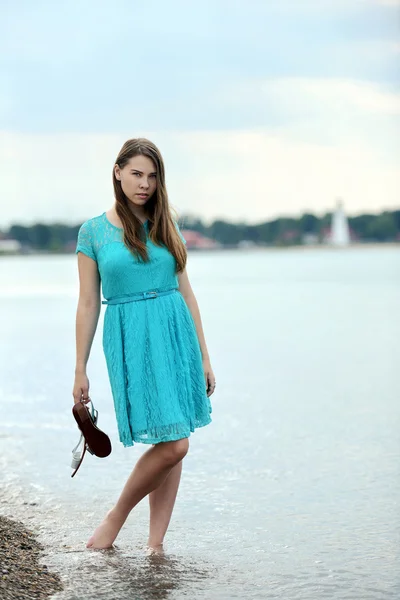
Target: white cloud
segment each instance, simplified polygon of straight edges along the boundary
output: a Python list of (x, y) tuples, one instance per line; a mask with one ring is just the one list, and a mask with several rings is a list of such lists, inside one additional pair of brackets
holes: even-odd
[(395, 7), (400, 7), (400, 0), (375, 0), (376, 3), (384, 6)]
[[(344, 145), (340, 148), (325, 147), (315, 144), (294, 141), (283, 135), (276, 135), (266, 132), (211, 133), (197, 134), (185, 139), (187, 151), (195, 156), (198, 163), (198, 172), (209, 171), (211, 164), (216, 166), (213, 173), (202, 181), (198, 178), (193, 194), (198, 203), (203, 202), (208, 213), (214, 206), (221, 215), (232, 213), (252, 221), (259, 219), (261, 215), (296, 214), (305, 209), (320, 212), (331, 208), (335, 197), (342, 196), (348, 211), (371, 210), (375, 211), (385, 206), (399, 206), (398, 193), (400, 181), (400, 170), (378, 164), (373, 152), (362, 147)], [(223, 162), (226, 168), (217, 168)]]
[(224, 102), (233, 110), (255, 114), (259, 122), (270, 123), (269, 127), (291, 139), (303, 142), (335, 147), (339, 149), (345, 146), (360, 146), (373, 149), (377, 160), (397, 165), (400, 152), (400, 94), (372, 83), (343, 79), (316, 79), (300, 78), (279, 78), (246, 82), (222, 88), (216, 92), (218, 102)]
[[(259, 221), (281, 214), (298, 214), (305, 209), (320, 213), (331, 208), (337, 195), (343, 197), (348, 212), (371, 211), (398, 206), (398, 196), (400, 173), (396, 168), (380, 164), (373, 151), (362, 146), (344, 144), (341, 148), (325, 147), (317, 144), (295, 141), (284, 134), (278, 135), (268, 132), (239, 131), (235, 132), (209, 131), (211, 132), (155, 133), (147, 135), (162, 149), (167, 166), (167, 180), (171, 203), (182, 213), (194, 213), (209, 219), (220, 216), (234, 220)], [(2, 211), (2, 228), (15, 221), (27, 223), (38, 220), (49, 222), (60, 220), (75, 223), (100, 213), (112, 205), (111, 168), (116, 155), (124, 140), (121, 136), (81, 134), (43, 136), (3, 133), (0, 137), (0, 187)]]
[[(305, 210), (321, 213), (332, 208), (335, 197), (342, 196), (349, 213), (399, 207), (400, 171), (398, 162), (399, 148), (399, 94), (371, 83), (342, 80), (295, 78), (258, 81), (217, 91), (218, 102), (226, 98), (230, 109), (265, 110), (266, 115), (273, 113), (272, 125), (263, 129), (228, 131), (197, 131), (131, 132), (127, 135), (145, 135), (159, 145), (166, 161), (168, 187), (172, 204), (182, 213), (193, 213), (208, 219), (219, 217), (256, 222), (282, 214), (297, 214)], [(125, 138), (120, 135), (87, 133), (42, 135), (0, 132), (0, 200), (2, 205), (0, 228), (13, 222), (56, 221), (78, 222), (106, 210), (113, 202), (111, 179), (112, 164)]]
[(216, 93), (216, 100), (229, 102), (236, 106), (247, 106), (251, 108), (262, 106), (269, 110), (274, 110), (286, 115), (298, 115), (324, 113), (336, 113), (339, 119), (341, 114), (355, 113), (372, 114), (386, 116), (400, 115), (400, 93), (388, 90), (376, 83), (349, 79), (327, 78), (283, 77), (277, 78), (252, 80), (221, 87)]
[(354, 12), (358, 10), (362, 11), (369, 7), (377, 4), (390, 7), (396, 7), (400, 5), (400, 0), (269, 0), (268, 5), (268, 9), (290, 14), (299, 13), (326, 14), (328, 11), (334, 14)]
[(400, 115), (400, 94), (384, 90), (375, 83), (342, 79), (281, 78), (265, 82), (262, 86), (265, 95), (273, 94), (280, 105), (285, 102), (285, 108), (296, 107), (309, 108), (310, 100), (315, 105), (320, 104), (324, 106), (340, 110), (360, 110), (366, 113), (374, 113), (384, 115)]

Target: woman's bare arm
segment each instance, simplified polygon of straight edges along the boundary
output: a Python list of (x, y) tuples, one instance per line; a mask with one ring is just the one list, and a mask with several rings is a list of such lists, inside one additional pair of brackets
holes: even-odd
[(186, 269), (183, 272), (178, 274), (179, 290), (186, 302), (194, 320), (202, 354), (203, 359), (209, 359), (209, 356), (207, 348), (198, 304), (190, 283)]
[(215, 384), (215, 377), (212, 369), (205, 339), (199, 307), (194, 293), (191, 286), (186, 269), (183, 272), (178, 274), (179, 290), (183, 297), (192, 315), (196, 328), (202, 355), (204, 372), (207, 389), (207, 395), (209, 396), (214, 392)]
[(89, 383), (86, 373), (86, 368), (99, 317), (101, 305), (100, 296), (100, 278), (96, 262), (84, 254), (79, 251), (78, 256), (79, 286), (79, 297), (76, 315), (76, 357), (75, 380), (73, 394), (75, 402), (79, 401), (82, 396), (86, 398), (88, 395)]

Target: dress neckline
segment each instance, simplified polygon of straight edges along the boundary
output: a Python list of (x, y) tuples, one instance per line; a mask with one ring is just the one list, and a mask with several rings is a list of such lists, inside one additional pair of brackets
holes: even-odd
[[(120, 231), (124, 230), (123, 229), (122, 227), (119, 227), (113, 224), (108, 218), (106, 214), (106, 212), (104, 212), (103, 215), (104, 218), (109, 225), (114, 228)], [(149, 220), (147, 218), (142, 224), (143, 226), (147, 226)]]

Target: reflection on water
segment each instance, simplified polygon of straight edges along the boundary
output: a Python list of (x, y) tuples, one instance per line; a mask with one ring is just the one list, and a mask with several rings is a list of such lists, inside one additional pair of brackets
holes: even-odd
[(114, 554), (114, 556), (108, 556), (106, 561), (108, 566), (114, 570), (114, 579), (113, 593), (119, 588), (122, 594), (130, 593), (146, 600), (163, 600), (171, 597), (171, 592), (185, 589), (189, 585), (193, 594), (199, 588), (204, 580), (210, 578), (211, 572), (199, 568), (188, 560), (174, 558), (170, 556), (149, 556), (137, 562), (136, 557), (121, 556)]
[(149, 506), (146, 498), (133, 510), (112, 551), (86, 551), (85, 542), (118, 496), (144, 446), (124, 449), (119, 442), (101, 343), (101, 320), (88, 367), (92, 395), (100, 414), (99, 424), (112, 438), (113, 452), (106, 460), (88, 456), (75, 478), (71, 480), (70, 455), (79, 435), (71, 413), (76, 295), (76, 262), (74, 257), (35, 257), (0, 260), (0, 277), (3, 284), (0, 307), (0, 513), (21, 519), (36, 532), (49, 551), (45, 563), (60, 572), (66, 587), (54, 600), (202, 599), (373, 600), (400, 597), (398, 507), (400, 494), (398, 378), (396, 374), (399, 356), (400, 252), (396, 248), (335, 251), (330, 250), (196, 254), (189, 258), (189, 272), (199, 303), (219, 387), (213, 398), (213, 423), (191, 436), (177, 501), (165, 544), (166, 556), (145, 556)]
[[(171, 556), (157, 556), (139, 557), (135, 555), (129, 556), (117, 550), (95, 551), (103, 555), (98, 564), (84, 563), (79, 570), (79, 577), (76, 581), (74, 592), (77, 598), (97, 598), (102, 599), (117, 598), (121, 600), (125, 599), (138, 598), (142, 600), (163, 600), (171, 597), (172, 592), (184, 591), (188, 584), (194, 595), (197, 588), (201, 591), (202, 581), (210, 577), (211, 572), (199, 568), (188, 560), (175, 558)], [(86, 581), (90, 581), (90, 590), (87, 589)]]

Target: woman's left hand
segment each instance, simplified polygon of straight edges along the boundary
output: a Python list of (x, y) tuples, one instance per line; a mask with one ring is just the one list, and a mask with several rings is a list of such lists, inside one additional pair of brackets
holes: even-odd
[(216, 385), (215, 377), (212, 369), (211, 364), (209, 359), (203, 359), (203, 367), (205, 379), (207, 395), (208, 397), (212, 395), (214, 393)]

